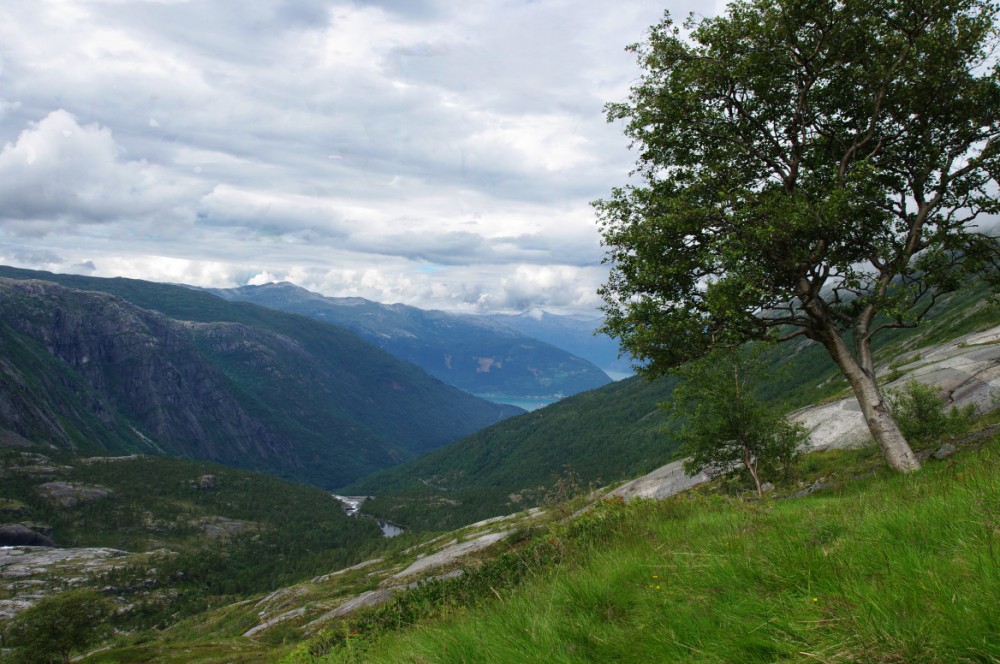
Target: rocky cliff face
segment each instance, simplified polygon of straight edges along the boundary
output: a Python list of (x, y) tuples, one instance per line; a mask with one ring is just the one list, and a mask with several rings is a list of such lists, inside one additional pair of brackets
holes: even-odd
[[(282, 321), (290, 334), (236, 322), (181, 322), (104, 293), (75, 290), (44, 281), (0, 279), (0, 427), (27, 438), (62, 446), (96, 450), (162, 452), (270, 471), (332, 487), (454, 439), (492, 422), (507, 414), (484, 403), (466, 404), (466, 395), (443, 393), (434, 380), (381, 355), (379, 350), (331, 331), (326, 337), (321, 329), (306, 329), (297, 340), (295, 326)], [(449, 427), (434, 423), (435, 412), (446, 422), (466, 405), (473, 406)], [(338, 364), (337, 349), (350, 344), (351, 367)], [(382, 371), (378, 376), (365, 372), (370, 368)]]

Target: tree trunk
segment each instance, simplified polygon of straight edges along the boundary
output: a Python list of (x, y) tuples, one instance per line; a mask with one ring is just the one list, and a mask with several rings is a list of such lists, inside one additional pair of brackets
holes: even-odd
[(859, 348), (862, 355), (867, 349), (870, 357), (862, 358), (860, 365), (850, 353), (846, 345), (838, 335), (832, 334), (824, 340), (824, 344), (850, 383), (872, 436), (878, 444), (888, 464), (897, 471), (906, 473), (920, 470), (920, 464), (889, 411), (878, 387), (873, 371), (865, 371), (863, 366), (872, 366), (870, 355), (870, 348)]
[(756, 464), (752, 462), (752, 458), (749, 447), (745, 444), (743, 445), (744, 453), (744, 460), (745, 466), (750, 473), (755, 483), (759, 498), (763, 498), (763, 492), (762, 487), (756, 468)]

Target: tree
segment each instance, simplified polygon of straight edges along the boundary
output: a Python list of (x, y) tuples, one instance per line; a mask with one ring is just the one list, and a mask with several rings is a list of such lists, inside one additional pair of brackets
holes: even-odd
[(760, 475), (791, 463), (795, 457), (797, 448), (808, 436), (802, 426), (790, 424), (781, 414), (755, 396), (756, 387), (764, 376), (764, 366), (757, 351), (741, 352), (737, 349), (726, 348), (716, 350), (699, 360), (687, 363), (677, 371), (683, 381), (673, 394), (672, 418), (683, 422), (678, 436), (682, 444), (680, 452), (689, 456), (684, 465), (685, 473), (694, 474), (706, 467), (728, 473), (742, 466), (752, 478), (758, 495), (763, 497)]
[(638, 156), (632, 182), (595, 203), (611, 274), (603, 288), (605, 332), (619, 338), (623, 349), (645, 365), (639, 370), (652, 378), (719, 345), (735, 346), (753, 338), (787, 340), (801, 335), (823, 344), (851, 385), (871, 431), (891, 467), (904, 472), (920, 466), (887, 408), (875, 379), (871, 340), (883, 329), (917, 325), (941, 294), (960, 287), (968, 274), (998, 275), (1000, 241), (976, 226), (978, 218), (1000, 211), (995, 194), (1000, 158), (1000, 77), (994, 56), (996, 5), (984, 0), (744, 0), (731, 3), (724, 15), (674, 25), (669, 15), (650, 29), (647, 43), (632, 46), (644, 71), (625, 102), (608, 104), (608, 121), (622, 120)]
[(111, 602), (94, 590), (81, 589), (67, 591), (44, 599), (17, 615), (8, 626), (5, 633), (5, 639), (8, 644), (16, 647), (23, 660), (30, 662), (50, 662), (53, 655), (58, 655), (64, 664), (70, 662), (70, 653), (83, 649), (97, 640), (103, 630), (105, 620), (111, 612)]

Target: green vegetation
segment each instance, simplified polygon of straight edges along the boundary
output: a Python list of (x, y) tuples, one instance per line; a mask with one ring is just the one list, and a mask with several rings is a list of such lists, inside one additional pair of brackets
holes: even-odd
[(971, 406), (961, 410), (954, 407), (948, 410), (938, 388), (911, 380), (900, 389), (887, 391), (886, 398), (903, 434), (916, 444), (923, 444), (943, 437), (947, 434), (961, 429), (975, 414), (975, 408)]
[[(17, 513), (17, 519), (51, 527), (56, 544), (65, 547), (110, 547), (137, 552), (151, 552), (145, 560), (124, 564), (89, 582), (127, 597), (132, 607), (115, 621), (129, 627), (171, 624), (182, 616), (351, 565), (381, 549), (383, 540), (373, 521), (348, 517), (337, 502), (325, 491), (250, 472), (234, 470), (216, 464), (158, 457), (87, 463), (69, 457), (55, 458), (42, 477), (28, 467), (20, 449), (4, 452), (0, 504)], [(53, 479), (74, 486), (109, 489), (108, 495), (65, 507), (44, 496), (37, 488), (43, 481)]]
[[(513, 407), (492, 404), (433, 379), (417, 367), (397, 359), (345, 329), (303, 317), (245, 303), (234, 303), (190, 288), (125, 279), (101, 279), (0, 267), (0, 276), (51, 281), (72, 289), (7, 287), (0, 302), (0, 400), (13, 402), (13, 407), (0, 409), (0, 424), (30, 438), (100, 454), (102, 450), (156, 452), (209, 459), (333, 488), (436, 448), (521, 411)], [(98, 291), (122, 297), (134, 307), (84, 291)], [(121, 339), (138, 334), (145, 344), (125, 345)], [(204, 325), (183, 325), (176, 321), (193, 321)], [(167, 321), (146, 309), (174, 318)], [(57, 343), (41, 342), (55, 334)]]
[[(540, 410), (507, 420), (427, 455), (367, 477), (344, 489), (344, 493), (377, 496), (364, 505), (364, 511), (419, 530), (441, 531), (542, 503), (555, 483), (572, 473), (580, 490), (611, 484), (645, 474), (675, 458), (679, 444), (668, 415), (658, 404), (671, 402), (677, 379), (673, 376), (649, 381), (639, 376), (568, 398)], [(992, 298), (983, 285), (974, 284), (940, 298), (920, 328), (888, 329), (874, 357), (879, 373), (892, 377), (891, 361), (912, 356), (922, 347), (994, 327), (1000, 319), (1000, 298)], [(774, 378), (759, 385), (758, 398), (784, 413), (819, 402), (851, 396), (850, 387), (821, 345), (804, 339), (776, 346), (762, 356), (775, 370)]]
[(93, 590), (83, 589), (67, 591), (44, 599), (20, 614), (4, 630), (4, 643), (14, 647), (14, 661), (33, 662), (50, 662), (53, 655), (58, 655), (64, 664), (70, 663), (70, 653), (79, 652), (100, 639), (107, 630), (105, 622), (115, 608), (109, 600)]
[[(1000, 660), (1000, 604), (1000, 544), (996, 522), (1000, 496), (1000, 438), (994, 429), (981, 446), (907, 476), (890, 475), (874, 448), (809, 455), (799, 465), (801, 483), (822, 477), (836, 486), (800, 499), (755, 501), (719, 493), (726, 485), (719, 483), (659, 503), (606, 501), (581, 517), (540, 534), (461, 578), (424, 585), (380, 608), (354, 618), (290, 653), (285, 662), (591, 662), (626, 661), (743, 662), (806, 661), (992, 662)], [(778, 486), (780, 497), (795, 491), (795, 483)]]
[(809, 437), (801, 424), (795, 426), (786, 420), (784, 414), (759, 399), (755, 394), (759, 385), (766, 379), (765, 367), (760, 356), (760, 350), (751, 348), (743, 352), (739, 349), (717, 349), (700, 359), (686, 364), (677, 372), (683, 381), (673, 394), (672, 418), (682, 423), (677, 434), (682, 443), (679, 453), (687, 458), (684, 464), (684, 471), (693, 476), (707, 466), (729, 474), (749, 473), (759, 497), (763, 497), (762, 474), (769, 479), (780, 470), (788, 471), (797, 454), (797, 448)]
[(654, 377), (719, 345), (739, 345), (749, 340), (807, 338), (822, 345), (851, 385), (873, 436), (890, 466), (904, 473), (920, 465), (884, 404), (874, 372), (873, 339), (884, 330), (919, 324), (941, 294), (964, 287), (971, 276), (1000, 283), (1000, 237), (983, 232), (976, 221), (1000, 211), (995, 191), (1000, 164), (1000, 69), (990, 57), (997, 44), (998, 5), (986, 0), (938, 0), (842, 2), (735, 0), (718, 17), (692, 17), (680, 27), (668, 16), (650, 29), (646, 42), (632, 47), (644, 72), (624, 102), (608, 104), (608, 121), (622, 121), (638, 156), (633, 181), (595, 204), (612, 273), (603, 289), (607, 332), (644, 365), (642, 372)]

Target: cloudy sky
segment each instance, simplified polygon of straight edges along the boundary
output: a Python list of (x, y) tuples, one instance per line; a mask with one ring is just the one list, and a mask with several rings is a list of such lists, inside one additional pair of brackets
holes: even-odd
[(459, 311), (514, 311), (537, 307), (559, 312), (594, 310), (605, 273), (596, 225), (589, 203), (625, 181), (632, 159), (620, 127), (604, 122), (603, 103), (623, 99), (639, 72), (632, 55), (623, 51), (669, 8), (675, 16), (715, 13), (716, 2), (624, 0), (163, 0), (2, 0), (0, 18), (0, 263), (59, 272), (131, 277), (223, 287), (285, 279), (327, 294)]

